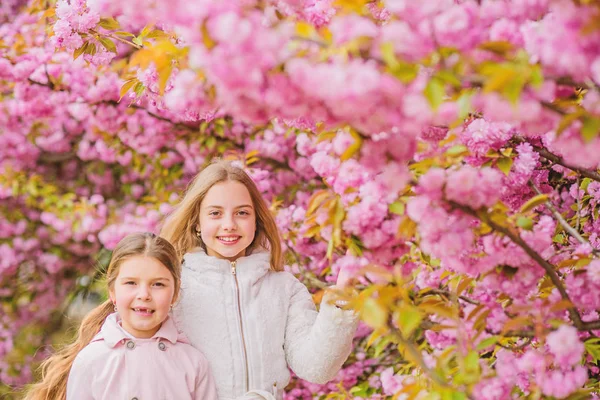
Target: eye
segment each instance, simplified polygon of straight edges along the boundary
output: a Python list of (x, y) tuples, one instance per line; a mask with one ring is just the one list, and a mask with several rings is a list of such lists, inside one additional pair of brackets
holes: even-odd
[(164, 283), (160, 282), (157, 282), (153, 285), (161, 287), (165, 287), (166, 285)]
[(237, 213), (240, 215), (246, 216), (251, 214), (249, 212), (244, 210), (241, 210)]
[(211, 216), (217, 216), (221, 213), (219, 211), (213, 210), (214, 211), (210, 211), (209, 214)]
[(133, 281), (127, 281), (123, 283), (125, 284), (123, 285), (135, 285), (135, 282)]

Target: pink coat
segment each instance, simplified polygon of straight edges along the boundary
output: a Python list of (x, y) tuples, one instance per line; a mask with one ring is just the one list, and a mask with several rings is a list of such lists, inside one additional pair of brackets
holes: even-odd
[(168, 318), (157, 333), (151, 339), (135, 339), (121, 327), (115, 314), (109, 315), (100, 331), (89, 344), (77, 355), (70, 372), (67, 385), (67, 400), (172, 400), (214, 400), (218, 399), (214, 379), (204, 356), (183, 339), (172, 320)]

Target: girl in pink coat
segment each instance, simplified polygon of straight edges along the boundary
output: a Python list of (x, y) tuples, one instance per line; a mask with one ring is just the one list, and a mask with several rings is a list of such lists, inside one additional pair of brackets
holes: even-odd
[(181, 269), (179, 260), (173, 247), (166, 240), (149, 233), (128, 235), (115, 247), (107, 273), (107, 277), (110, 299), (91, 312), (82, 322), (77, 341), (46, 361), (43, 367), (43, 381), (34, 387), (26, 399), (89, 400), (127, 399), (132, 400), (172, 399), (185, 400), (217, 400), (217, 395), (214, 380), (205, 357), (182, 338), (168, 313), (179, 294)]

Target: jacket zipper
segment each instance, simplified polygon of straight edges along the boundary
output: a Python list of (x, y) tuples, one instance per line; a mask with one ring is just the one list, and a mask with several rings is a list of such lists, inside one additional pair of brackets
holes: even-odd
[(247, 352), (245, 339), (243, 325), (241, 307), (239, 286), (236, 271), (236, 261), (231, 261), (231, 272), (234, 279), (236, 292), (237, 307), (239, 324), (241, 334), (243, 353), (245, 369), (245, 392), (249, 392), (249, 373)]

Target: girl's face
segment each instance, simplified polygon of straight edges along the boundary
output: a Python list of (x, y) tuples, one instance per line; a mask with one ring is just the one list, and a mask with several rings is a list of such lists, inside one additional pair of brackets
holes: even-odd
[(209, 189), (201, 204), (199, 226), (202, 240), (206, 246), (208, 255), (231, 261), (235, 260), (239, 257), (246, 255), (246, 249), (254, 240), (256, 229), (256, 216), (252, 200), (249, 191), (242, 183), (235, 181), (227, 181), (216, 184)]
[(109, 291), (111, 300), (115, 303), (122, 321), (122, 327), (136, 338), (150, 338), (160, 329), (162, 322), (166, 319), (175, 295), (175, 282), (172, 274), (161, 262), (154, 258), (143, 256), (134, 256), (123, 261), (120, 266), (118, 275), (113, 286)]

